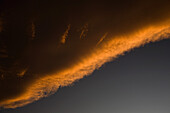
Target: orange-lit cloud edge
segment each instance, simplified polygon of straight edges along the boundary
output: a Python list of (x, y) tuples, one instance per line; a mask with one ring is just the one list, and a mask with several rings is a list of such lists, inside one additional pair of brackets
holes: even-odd
[(93, 50), (88, 56), (83, 57), (80, 61), (70, 68), (61, 71), (37, 80), (32, 83), (23, 94), (19, 96), (12, 99), (5, 100), (0, 103), (0, 106), (4, 108), (13, 108), (20, 107), (26, 105), (43, 97), (46, 97), (56, 92), (59, 87), (67, 86), (80, 79), (90, 74), (96, 69), (100, 68), (104, 63), (111, 61), (115, 58), (116, 58), (120, 55), (123, 55), (124, 52), (126, 52), (150, 42), (153, 42), (168, 38), (170, 33), (170, 27), (169, 20), (168, 21), (153, 25), (149, 25), (131, 33), (117, 36), (111, 37), (110, 36), (108, 41), (98, 43), (94, 49)]

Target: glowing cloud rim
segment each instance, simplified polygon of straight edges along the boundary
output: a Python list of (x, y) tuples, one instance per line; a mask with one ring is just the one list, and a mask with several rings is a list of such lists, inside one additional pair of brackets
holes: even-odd
[[(56, 92), (59, 87), (67, 86), (80, 79), (87, 75), (91, 74), (94, 70), (100, 68), (103, 64), (112, 60), (120, 55), (123, 55), (123, 53), (131, 50), (134, 48), (139, 47), (147, 43), (157, 41), (168, 38), (170, 33), (170, 25), (166, 23), (158, 25), (152, 26), (148, 26), (132, 33), (127, 34), (110, 38), (109, 39), (108, 41), (104, 42), (100, 41), (99, 43), (89, 55), (83, 58), (76, 64), (73, 67), (63, 70), (60, 72), (52, 74), (38, 80), (34, 81), (27, 89), (25, 93), (17, 97), (12, 99), (6, 100), (0, 103), (0, 106), (6, 108), (14, 108), (23, 106), (32, 102), (40, 99), (40, 98), (48, 96)], [(104, 36), (103, 35), (104, 38), (100, 40), (102, 40), (106, 37)], [(66, 31), (66, 35), (67, 33), (69, 31)]]

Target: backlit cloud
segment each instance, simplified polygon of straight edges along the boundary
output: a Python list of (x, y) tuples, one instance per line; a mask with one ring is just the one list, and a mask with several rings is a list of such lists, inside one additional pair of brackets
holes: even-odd
[[(91, 2), (84, 1), (75, 3), (75, 5), (70, 5), (71, 1), (67, 3), (64, 2), (56, 3), (56, 1), (50, 1), (49, 4), (41, 3), (39, 8), (33, 7), (38, 4), (27, 3), (19, 4), (16, 3), (10, 7), (6, 5), (9, 2), (4, 2), (3, 17), (6, 22), (4, 29), (1, 33), (1, 41), (0, 50), (6, 51), (6, 57), (2, 57), (0, 52), (0, 89), (2, 93), (0, 95), (0, 106), (4, 108), (14, 108), (23, 106), (39, 99), (50, 95), (56, 92), (59, 87), (67, 86), (80, 79), (92, 73), (96, 69), (100, 68), (105, 63), (113, 60), (128, 51), (148, 43), (158, 41), (164, 39), (168, 39), (170, 36), (170, 6), (168, 1), (143, 1), (137, 2), (132, 0), (131, 2), (123, 3), (122, 2), (104, 3), (98, 2), (98, 4)], [(36, 18), (34, 22), (30, 23), (31, 18)], [(29, 34), (27, 30), (30, 25), (31, 27)], [(49, 8), (44, 9), (44, 4)], [(34, 38), (34, 41), (29, 39)], [(30, 7), (34, 8), (30, 9)]]

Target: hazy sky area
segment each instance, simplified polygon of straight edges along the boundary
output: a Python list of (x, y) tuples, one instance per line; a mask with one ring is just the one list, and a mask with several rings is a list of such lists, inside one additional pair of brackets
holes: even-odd
[(11, 110), (2, 110), (1, 113), (169, 113), (170, 109), (170, 73), (170, 58), (170, 40), (165, 40), (159, 42), (148, 44), (143, 47), (139, 48), (125, 54), (125, 55), (118, 58), (114, 61), (106, 64), (99, 69), (95, 71), (92, 75), (84, 78), (70, 86), (59, 89), (58, 92), (51, 96), (43, 99), (37, 102), (35, 102), (24, 107)]
[(169, 73), (170, 41), (170, 0), (115, 0), (109, 1), (67, 0), (57, 1), (59, 0), (29, 0), (25, 1), (21, 0), (1, 0), (0, 3), (0, 112), (13, 112), (28, 113), (32, 112), (39, 113), (55, 112), (64, 113), (90, 113), (99, 112), (116, 113), (168, 113), (170, 81)]

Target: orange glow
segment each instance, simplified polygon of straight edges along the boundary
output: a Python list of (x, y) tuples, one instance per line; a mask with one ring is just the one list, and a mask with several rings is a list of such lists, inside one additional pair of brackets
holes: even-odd
[[(140, 47), (140, 46), (150, 42), (153, 42), (168, 38), (168, 33), (170, 33), (170, 25), (166, 22), (163, 24), (156, 25), (150, 26), (148, 26), (132, 33), (125, 35), (116, 36), (111, 38), (106, 42), (101, 42), (106, 37), (107, 33), (101, 38), (101, 41), (99, 41), (92, 52), (89, 53), (88, 58), (87, 56), (81, 59), (80, 61), (70, 68), (68, 68), (59, 72), (45, 77), (35, 81), (28, 87), (24, 94), (20, 95), (19, 97), (7, 100), (4, 101), (0, 103), (0, 106), (2, 106), (5, 108), (14, 108), (26, 105), (27, 104), (40, 99), (40, 98), (48, 96), (56, 92), (59, 87), (67, 86), (80, 79), (90, 74), (96, 69), (100, 68), (104, 63), (111, 61), (115, 58), (116, 58), (120, 55), (123, 55), (123, 53), (132, 50), (133, 48)], [(62, 38), (61, 42), (64, 43), (69, 31), (70, 27), (70, 24), (67, 29)]]

